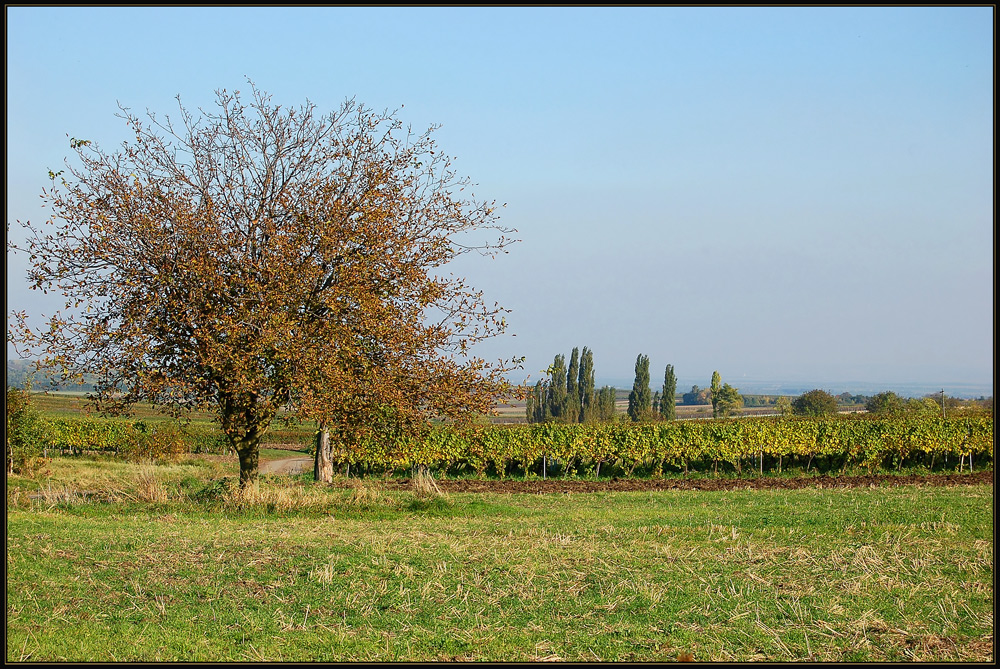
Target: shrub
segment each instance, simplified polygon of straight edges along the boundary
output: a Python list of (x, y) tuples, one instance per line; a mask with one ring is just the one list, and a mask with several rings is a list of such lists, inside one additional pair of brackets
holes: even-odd
[(175, 424), (169, 423), (162, 423), (151, 426), (143, 421), (135, 421), (132, 437), (120, 448), (120, 454), (128, 460), (135, 462), (149, 460), (174, 460), (188, 451), (188, 445), (185, 436)]
[(190, 426), (184, 430), (188, 452), (195, 454), (225, 454), (232, 451), (224, 433), (218, 429), (195, 427)]
[(807, 416), (822, 416), (837, 413), (837, 401), (835, 397), (823, 390), (815, 389), (800, 396), (792, 402), (792, 408), (795, 414)]
[(866, 403), (866, 411), (871, 414), (890, 415), (898, 414), (902, 412), (904, 408), (905, 401), (895, 393), (891, 391), (885, 391), (872, 396)]
[(37, 411), (31, 399), (30, 391), (8, 387), (6, 398), (6, 432), (7, 474), (29, 474), (34, 473), (44, 461), (40, 456), (46, 443), (46, 423)]

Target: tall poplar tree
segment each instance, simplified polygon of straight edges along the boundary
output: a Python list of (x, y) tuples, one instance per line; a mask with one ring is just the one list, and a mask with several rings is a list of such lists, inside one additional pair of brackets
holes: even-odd
[(594, 419), (596, 408), (595, 387), (593, 357), (592, 351), (588, 347), (584, 347), (581, 356), (579, 375), (578, 388), (580, 399), (580, 422), (586, 422)]
[(566, 414), (567, 406), (566, 375), (565, 355), (559, 354), (554, 357), (553, 365), (549, 368), (549, 383), (547, 399), (548, 418), (558, 421), (563, 420)]
[(567, 395), (565, 419), (568, 422), (579, 422), (580, 410), (579, 381), (580, 355), (579, 347), (574, 347), (571, 354), (570, 362), (566, 377), (566, 383)]
[(551, 419), (551, 411), (548, 402), (548, 387), (547, 382), (540, 380), (536, 384), (534, 390), (534, 417), (533, 422), (538, 423), (546, 422)]
[(721, 389), (722, 391), (721, 377), (718, 371), (714, 371), (712, 376), (710, 389), (711, 393), (711, 400), (713, 408), (713, 418), (719, 416), (719, 404)]
[(629, 402), (628, 413), (633, 421), (638, 421), (645, 417), (649, 414), (651, 406), (651, 391), (649, 385), (650, 380), (649, 373), (649, 357), (642, 354), (638, 354), (635, 366), (635, 379), (632, 391), (629, 396)]
[(668, 420), (676, 420), (676, 390), (677, 382), (673, 366), (668, 364), (665, 370), (664, 382), (660, 402), (660, 414), (663, 419)]

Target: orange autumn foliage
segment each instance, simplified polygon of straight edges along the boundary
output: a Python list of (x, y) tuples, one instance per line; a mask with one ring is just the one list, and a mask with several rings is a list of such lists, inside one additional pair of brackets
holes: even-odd
[(52, 217), (42, 225), (27, 222), (31, 288), (63, 293), (66, 309), (38, 328), (22, 313), (8, 337), (70, 376), (88, 374), (98, 378), (94, 398), (101, 411), (123, 413), (136, 402), (154, 402), (180, 413), (213, 406), (229, 442), (239, 456), (242, 483), (256, 476), (260, 440), (275, 416), (289, 414), (318, 420), (344, 439), (371, 429), (419, 430), (435, 415), (454, 419), (487, 411), (511, 389), (503, 374), (519, 365), (519, 359), (489, 363), (470, 354), (472, 344), (504, 332), (503, 309), (447, 271), (447, 264), (462, 254), (506, 252), (512, 231), (498, 224), (495, 203), (476, 200), (432, 138), (434, 128), (416, 135), (391, 112), (377, 113), (349, 99), (331, 115), (319, 116), (312, 104), (286, 110), (252, 85), (249, 97), (219, 90), (216, 109), (196, 116), (180, 104), (179, 116), (141, 119), (123, 107), (121, 115), (135, 136), (112, 154), (90, 142), (72, 141), (79, 163), (70, 165), (43, 195)]

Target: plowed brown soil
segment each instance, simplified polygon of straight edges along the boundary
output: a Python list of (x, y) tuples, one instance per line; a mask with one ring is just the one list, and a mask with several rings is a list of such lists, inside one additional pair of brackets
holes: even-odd
[[(790, 478), (773, 476), (763, 476), (752, 478), (628, 479), (590, 480), (567, 479), (526, 480), (435, 480), (442, 492), (525, 493), (536, 494), (606, 492), (611, 491), (703, 490), (708, 491), (754, 489), (844, 488), (914, 485), (928, 486), (993, 485), (993, 470), (968, 474), (904, 475), (883, 474), (860, 476), (833, 476), (821, 475)], [(379, 483), (389, 489), (406, 489), (411, 485), (408, 479), (380, 479)]]

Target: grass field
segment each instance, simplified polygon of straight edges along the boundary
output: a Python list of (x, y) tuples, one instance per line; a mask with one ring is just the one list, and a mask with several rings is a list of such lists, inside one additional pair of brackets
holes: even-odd
[(864, 488), (834, 490), (606, 493), (547, 495), (454, 494), (444, 497), (415, 492), (389, 492), (373, 480), (347, 489), (317, 486), (304, 477), (267, 478), (245, 494), (231, 489), (236, 462), (217, 455), (158, 465), (70, 458), (54, 458), (42, 479), (7, 478), (7, 661), (399, 661), (466, 660), (665, 661), (689, 656), (697, 661), (993, 661), (993, 486)]

